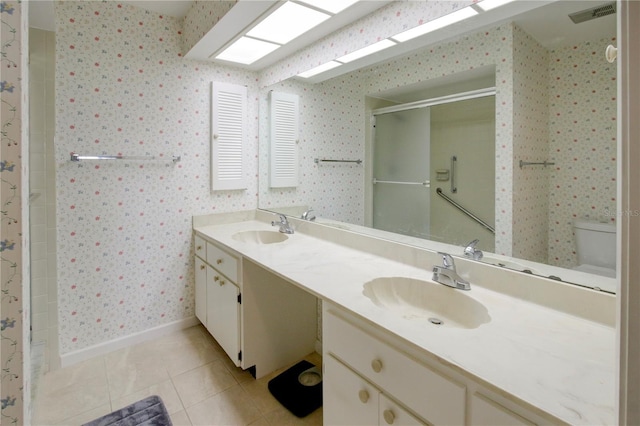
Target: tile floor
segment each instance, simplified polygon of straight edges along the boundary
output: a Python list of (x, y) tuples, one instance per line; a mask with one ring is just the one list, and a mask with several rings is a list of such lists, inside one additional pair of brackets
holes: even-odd
[[(283, 407), (272, 397), (267, 388), (267, 382), (285, 369), (277, 371), (256, 381), (248, 372), (235, 367), (221, 348), (202, 326), (197, 326), (65, 368), (47, 373), (42, 376), (34, 403), (33, 425), (80, 425), (136, 401), (155, 394), (162, 398), (175, 426), (195, 425), (322, 425), (322, 409), (317, 410), (302, 420), (296, 417)], [(322, 365), (319, 354), (310, 354), (306, 359), (316, 365)]]

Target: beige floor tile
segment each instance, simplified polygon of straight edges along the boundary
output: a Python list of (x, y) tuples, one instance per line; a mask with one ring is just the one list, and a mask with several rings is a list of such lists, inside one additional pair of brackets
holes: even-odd
[(37, 404), (37, 412), (35, 413), (34, 422), (38, 424), (55, 424), (78, 415), (105, 405), (110, 405), (109, 388), (105, 377), (97, 376), (84, 381), (79, 380), (75, 384), (62, 388), (57, 389), (47, 388), (41, 390)]
[(205, 337), (188, 341), (166, 352), (165, 358), (168, 374), (173, 377), (193, 369), (207, 364), (213, 361), (220, 360), (221, 356), (214, 346)]
[(94, 409), (64, 420), (58, 423), (58, 425), (73, 426), (79, 426), (108, 414), (112, 412), (110, 404), (106, 404)]
[(270, 425), (277, 426), (292, 426), (296, 425), (319, 426), (323, 425), (322, 409), (318, 409), (304, 418), (299, 418), (294, 415), (285, 408), (283, 407), (266, 414), (264, 416)]
[(171, 380), (167, 380), (165, 381), (148, 387), (142, 390), (129, 394), (118, 399), (112, 399), (112, 405), (114, 411), (153, 395), (159, 396), (162, 400), (168, 413), (171, 415), (180, 411), (185, 410), (175, 388)]
[(158, 363), (150, 358), (147, 363), (124, 364), (106, 371), (109, 385), (109, 391), (112, 399), (118, 399), (129, 394), (146, 389), (151, 386), (159, 384), (170, 379), (168, 374), (164, 365)]
[(215, 361), (200, 367), (196, 368), (173, 378), (173, 382), (185, 408), (187, 408), (227, 389), (237, 384), (237, 382), (225, 367), (221, 361)]
[(263, 417), (261, 417), (261, 418), (249, 424), (248, 426), (270, 426), (267, 420)]
[(258, 409), (249, 396), (240, 385), (236, 385), (191, 407), (187, 408), (187, 412), (191, 421), (194, 426), (204, 425), (208, 426), (221, 425), (236, 425), (238, 426), (247, 425), (258, 420), (262, 417)]
[(263, 414), (271, 412), (282, 406), (273, 396), (268, 389), (268, 382), (282, 372), (279, 370), (257, 380), (248, 381), (241, 383), (241, 385), (254, 402), (257, 407)]
[(50, 392), (80, 383), (96, 377), (106, 377), (106, 371), (103, 357), (97, 357), (71, 366), (48, 372), (42, 376), (42, 380), (40, 386)]
[(171, 420), (173, 424), (173, 426), (192, 426), (192, 424), (186, 412), (186, 411), (183, 410), (178, 412), (171, 415)]

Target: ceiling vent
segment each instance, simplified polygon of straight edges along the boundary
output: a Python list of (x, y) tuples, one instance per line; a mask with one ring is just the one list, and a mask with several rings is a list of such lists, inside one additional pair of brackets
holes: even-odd
[(612, 2), (602, 5), (598, 6), (588, 9), (570, 14), (569, 15), (572, 21), (576, 24), (584, 22), (616, 13), (616, 2)]

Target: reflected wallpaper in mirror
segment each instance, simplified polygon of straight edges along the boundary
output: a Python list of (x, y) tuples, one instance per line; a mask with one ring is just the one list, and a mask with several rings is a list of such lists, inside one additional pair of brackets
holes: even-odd
[[(571, 269), (578, 265), (573, 228), (574, 219), (585, 218), (615, 222), (605, 214), (616, 209), (616, 66), (604, 60), (605, 47), (615, 39), (615, 20), (610, 35), (561, 46), (545, 47), (520, 27), (517, 19), (440, 44), (426, 47), (411, 54), (314, 85), (293, 78), (267, 88), (260, 96), (260, 109), (266, 110), (267, 92), (273, 90), (298, 94), (300, 98), (300, 184), (297, 188), (270, 189), (268, 185), (268, 121), (261, 118), (260, 145), (259, 207), (270, 210), (290, 206), (312, 206), (319, 217), (360, 225), (372, 226), (372, 136), (371, 112), (383, 107), (470, 90), (467, 82), (485, 81), (489, 71), (495, 83), (495, 180), (494, 184), (495, 246), (481, 249), (512, 257)], [(363, 159), (363, 164), (315, 164), (314, 158), (345, 159)], [(528, 162), (552, 161), (553, 166), (519, 166), (520, 160)], [(483, 230), (479, 228), (477, 234), (482, 243)]]

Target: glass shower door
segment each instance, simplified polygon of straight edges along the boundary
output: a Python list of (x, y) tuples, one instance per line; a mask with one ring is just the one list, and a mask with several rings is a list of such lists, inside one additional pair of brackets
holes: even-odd
[(419, 108), (376, 115), (375, 121), (373, 155), (373, 227), (379, 229), (401, 234), (425, 238), (430, 235), (430, 195), (428, 183), (430, 172), (430, 108)]

